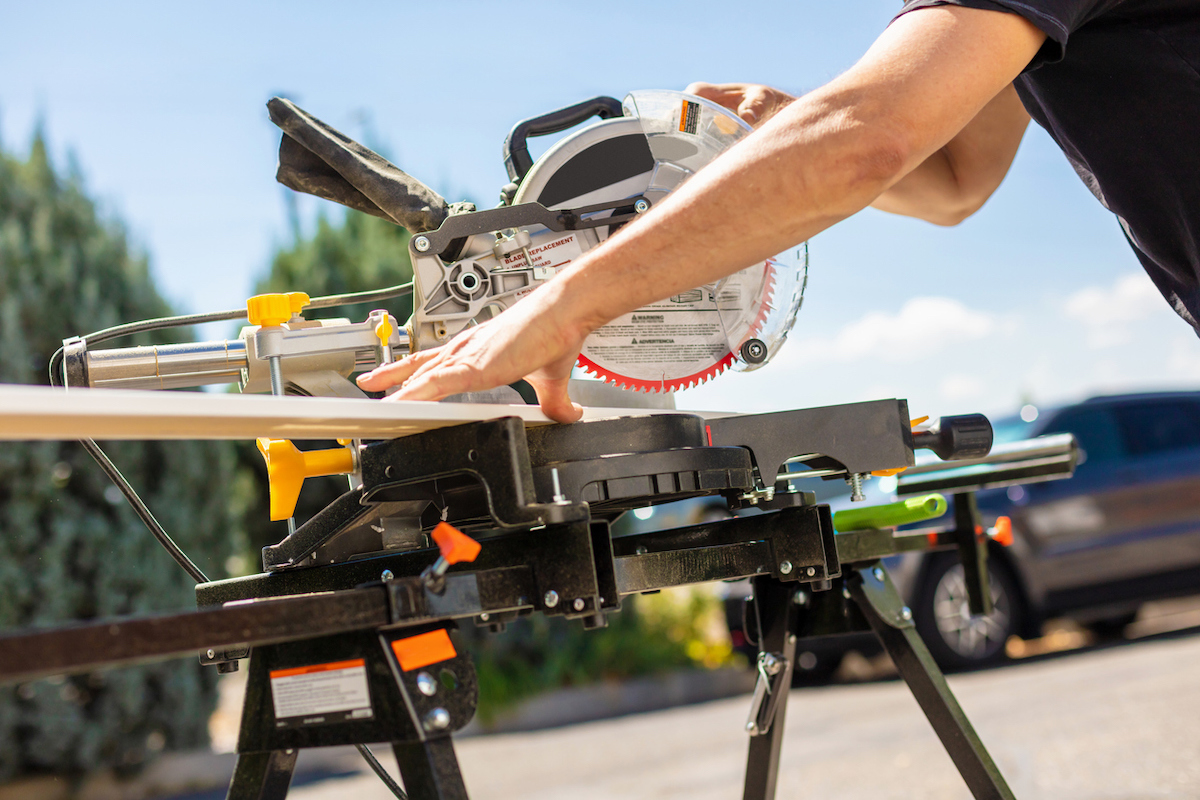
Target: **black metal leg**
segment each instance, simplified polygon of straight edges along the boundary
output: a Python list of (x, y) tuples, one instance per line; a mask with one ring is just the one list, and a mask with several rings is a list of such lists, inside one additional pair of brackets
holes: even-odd
[(467, 800), (467, 793), (458, 765), (451, 738), (447, 736), (422, 742), (394, 742), (393, 747), (409, 800)]
[(993, 609), (987, 565), (988, 553), (985, 537), (977, 531), (981, 521), (974, 492), (963, 492), (954, 494), (955, 529), (959, 555), (963, 567), (968, 599), (968, 606), (971, 614), (980, 615), (993, 613)]
[(751, 735), (744, 786), (744, 800), (772, 800), (775, 795), (781, 745), (783, 736), (788, 692), (790, 688), (796, 648), (795, 624), (798, 608), (793, 599), (798, 587), (794, 584), (785, 584), (768, 577), (761, 577), (754, 580), (754, 601), (759, 617), (759, 648), (761, 653), (782, 654), (784, 667), (775, 682), (779, 695), (774, 701), (774, 711), (767, 732)]
[(1013, 800), (1013, 794), (953, 695), (943, 675), (916, 631), (909, 611), (879, 561), (847, 575), (846, 585), (915, 697), (976, 800)]
[(290, 749), (264, 752), (240, 753), (237, 758), (235, 769), (227, 796), (227, 800), (281, 800), (286, 797), (293, 774), (299, 750)]

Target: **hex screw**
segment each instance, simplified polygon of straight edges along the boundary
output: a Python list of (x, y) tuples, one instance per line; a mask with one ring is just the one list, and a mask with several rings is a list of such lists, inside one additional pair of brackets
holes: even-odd
[(791, 573), (793, 569), (792, 562), (784, 560), (779, 565), (779, 573), (786, 575)]
[(635, 201), (634, 208), (635, 212), (640, 214), (646, 212), (650, 206), (649, 202), (645, 198), (641, 198)]
[(436, 680), (427, 672), (422, 671), (418, 675), (416, 681), (419, 691), (426, 696), (432, 696), (436, 693), (437, 687)]
[(880, 582), (883, 582), (884, 578), (884, 572), (882, 567), (876, 567), (871, 571), (875, 579)]
[(912, 612), (910, 608), (905, 606), (901, 609), (900, 614), (901, 618), (909, 622), (912, 618)]
[(811, 577), (815, 576), (817, 570), (813, 567), (809, 567), (806, 571), (807, 576)]
[(422, 252), (427, 252), (431, 246), (428, 238), (424, 236), (418, 236), (414, 241), (414, 246), (417, 251)]
[(573, 602), (573, 606), (574, 610), (578, 612), (583, 610), (585, 606), (585, 601), (581, 598), (576, 598)]
[(486, 612), (480, 614), (480, 620), (485, 622), (489, 621), (490, 617), (490, 614)]
[(214, 659), (216, 654), (214, 649), (208, 649), (206, 653), (208, 659)]
[(381, 580), (386, 582), (394, 579), (394, 573), (390, 570), (385, 569), (381, 574)]
[(450, 716), (448, 712), (445, 708), (438, 707), (429, 712), (423, 720), (423, 726), (426, 731), (433, 731), (444, 730), (450, 726)]
[(552, 608), (558, 604), (559, 600), (559, 595), (555, 590), (551, 589), (546, 592), (543, 599), (546, 606)]

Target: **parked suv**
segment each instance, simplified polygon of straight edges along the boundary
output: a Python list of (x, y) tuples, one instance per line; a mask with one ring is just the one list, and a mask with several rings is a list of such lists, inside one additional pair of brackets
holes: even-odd
[(1069, 431), (1078, 439), (1081, 454), (1074, 478), (978, 492), (976, 497), (986, 525), (1002, 514), (1013, 521), (1014, 544), (991, 551), (993, 593), (999, 610), (993, 616), (973, 618), (966, 612), (961, 566), (952, 552), (897, 560), (889, 567), (905, 589), (919, 630), (938, 661), (950, 667), (986, 663), (1003, 657), (1004, 643), (1010, 635), (1037, 636), (1044, 619), (1067, 615), (1102, 634), (1117, 633), (1133, 619), (1143, 601), (1174, 595), (1200, 593), (1200, 391), (1097, 397), (1076, 405), (1041, 411), (1028, 405), (1020, 415), (994, 424), (998, 443)]
[[(992, 543), (988, 558), (995, 613), (980, 618), (969, 615), (962, 567), (955, 552), (908, 554), (887, 559), (888, 570), (913, 612), (917, 627), (940, 666), (951, 670), (1001, 661), (1009, 636), (1038, 637), (1045, 619), (1067, 615), (1102, 635), (1118, 634), (1133, 619), (1142, 602), (1168, 596), (1200, 593), (1200, 392), (1174, 392), (1097, 397), (1078, 404), (1051, 409), (1023, 408), (1021, 414), (994, 422), (997, 444), (1068, 431), (1076, 436), (1081, 452), (1074, 478), (978, 492), (976, 497), (985, 525), (1004, 515), (1012, 520), (1014, 544), (1006, 549)], [(800, 679), (828, 677), (850, 648), (871, 654), (879, 650), (872, 636), (853, 635), (802, 641), (796, 671)], [(740, 600), (730, 597), (727, 613), (735, 645), (745, 641), (740, 622)], [(868, 503), (893, 499), (879, 492), (881, 480), (867, 483), (877, 490)], [(952, 508), (948, 516), (922, 525), (951, 525)], [(835, 508), (850, 507), (845, 497), (828, 500)]]

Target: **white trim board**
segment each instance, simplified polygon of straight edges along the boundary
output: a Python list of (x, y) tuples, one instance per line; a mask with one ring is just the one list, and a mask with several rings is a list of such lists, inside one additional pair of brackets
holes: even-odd
[[(0, 385), (0, 441), (69, 440), (88, 438), (101, 440), (246, 439), (265, 437), (280, 439), (390, 439), (457, 424), (514, 416), (523, 419), (528, 427), (552, 423), (536, 406), (329, 398), (282, 397), (174, 391), (147, 391)], [(688, 412), (609, 408), (584, 408), (584, 420)]]

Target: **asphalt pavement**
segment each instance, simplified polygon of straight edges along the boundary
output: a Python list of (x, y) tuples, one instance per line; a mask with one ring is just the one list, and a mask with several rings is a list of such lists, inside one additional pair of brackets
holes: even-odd
[[(950, 684), (1018, 798), (1054, 800), (1195, 800), (1200, 797), (1200, 626), (1131, 642), (1021, 660), (1007, 667), (951, 676)], [(738, 698), (544, 731), (465, 738), (456, 744), (461, 766), (472, 800), (642, 798), (739, 799), (747, 740), (743, 731), (749, 698)], [(971, 796), (902, 681), (887, 681), (797, 689), (790, 696), (778, 797), (830, 800), (954, 799)], [(290, 800), (383, 800), (392, 796), (372, 774), (338, 776), (292, 788)], [(395, 763), (385, 751), (380, 758), (395, 775)]]

